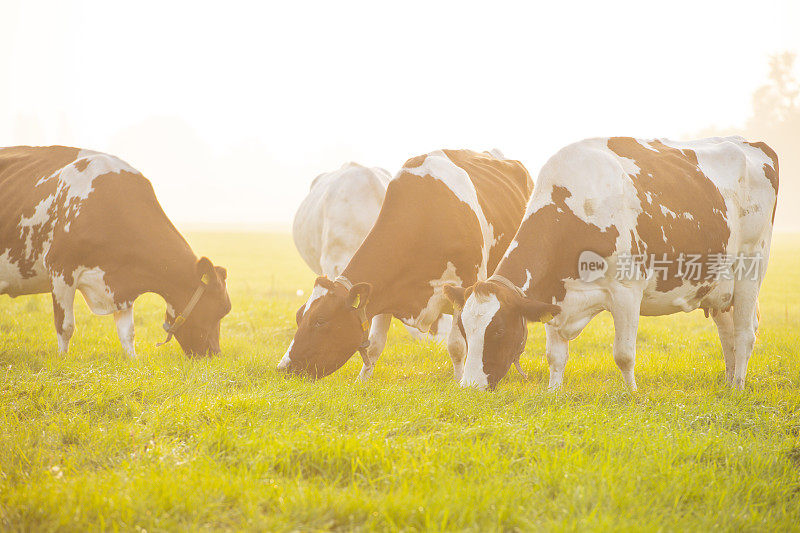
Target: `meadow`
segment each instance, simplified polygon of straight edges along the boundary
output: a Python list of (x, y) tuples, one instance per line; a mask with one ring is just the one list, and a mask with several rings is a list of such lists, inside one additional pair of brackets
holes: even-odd
[(613, 334), (609, 315), (600, 315), (572, 345), (563, 391), (548, 394), (542, 327), (532, 324), (522, 364), (532, 379), (525, 381), (512, 370), (494, 393), (460, 389), (453, 380), (450, 359), (441, 345), (414, 342), (398, 323), (393, 324), (389, 342), (369, 384), (354, 382), (361, 363), (356, 355), (336, 374), (317, 382), (281, 376), (274, 368), (293, 336), (295, 312), (314, 279), (285, 233), (189, 233), (195, 251), (228, 268), (233, 310), (222, 325), (222, 356), (186, 359), (175, 342), (161, 348), (164, 303), (150, 294), (136, 303), (137, 360), (125, 358), (110, 317), (93, 317), (79, 297), (76, 304), (77, 328), (68, 356), (57, 354), (49, 295), (0, 299), (0, 531), (19, 531), (342, 530), (433, 530), (800, 531), (800, 235), (777, 234), (761, 299), (761, 326), (744, 393), (731, 392), (724, 383), (721, 350), (713, 323), (700, 312), (641, 320), (636, 369), (640, 392), (628, 393), (611, 354)]

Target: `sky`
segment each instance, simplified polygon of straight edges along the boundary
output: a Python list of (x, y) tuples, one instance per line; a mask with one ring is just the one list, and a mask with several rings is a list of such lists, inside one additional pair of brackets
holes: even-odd
[(149, 177), (167, 214), (180, 225), (201, 224), (288, 226), (314, 177), (352, 160), (396, 172), (407, 158), (439, 148), (499, 149), (524, 163), (533, 176), (558, 148), (586, 137), (620, 135), (684, 139), (709, 126), (742, 126), (750, 114), (753, 91), (767, 80), (769, 54), (800, 49), (800, 1), (544, 2), (260, 2), (190, 3), (154, 1), (1, 0), (0, 9), (0, 145), (72, 145), (116, 154)]

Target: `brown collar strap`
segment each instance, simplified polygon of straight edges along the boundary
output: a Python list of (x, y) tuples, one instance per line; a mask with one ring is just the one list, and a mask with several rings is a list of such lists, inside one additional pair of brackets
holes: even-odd
[(494, 274), (486, 280), (489, 281), (493, 281), (517, 293), (520, 297), (527, 298), (523, 290), (515, 285), (508, 279), (498, 274)]
[[(366, 366), (372, 366), (366, 355), (366, 350), (370, 344), (369, 336), (370, 332), (370, 323), (366, 315), (366, 302), (362, 302), (358, 301), (359, 305), (354, 309), (357, 311), (361, 329), (362, 331), (362, 340), (361, 345), (357, 348)], [(340, 283), (348, 292), (352, 289), (354, 284), (347, 278), (341, 275), (334, 278), (334, 283)]]
[(171, 324), (167, 321), (165, 321), (162, 327), (168, 333), (165, 341), (155, 344), (159, 347), (166, 344), (171, 340), (175, 333), (184, 323), (196, 306), (208, 286), (210, 279), (207, 274), (203, 274), (200, 280), (200, 284), (190, 299), (183, 311), (183, 312), (176, 316)]

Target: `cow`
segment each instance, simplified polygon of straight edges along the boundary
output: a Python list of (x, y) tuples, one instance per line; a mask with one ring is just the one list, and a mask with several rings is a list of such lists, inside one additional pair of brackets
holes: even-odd
[(462, 385), (493, 389), (507, 372), (528, 321), (545, 321), (546, 354), (550, 370), (549, 389), (561, 388), (569, 344), (602, 309), (610, 311), (614, 324), (613, 357), (631, 391), (636, 389), (634, 367), (639, 316), (657, 316), (700, 309), (712, 315), (718, 331), (725, 362), (725, 380), (742, 390), (758, 322), (757, 299), (769, 254), (778, 187), (778, 162), (775, 152), (762, 142), (749, 142), (739, 137), (714, 138), (685, 142), (612, 137), (585, 140), (563, 148), (543, 166), (520, 227), (492, 277), (467, 288), (449, 287), (446, 294), (461, 308), (460, 320), (467, 337), (468, 349)]
[(156, 198), (151, 183), (139, 172), (117, 157), (99, 152), (61, 146), (38, 147), (19, 146), (0, 149), (0, 277), (0, 294), (15, 296), (51, 292), (58, 349), (67, 352), (75, 325), (73, 306), (76, 291), (80, 291), (92, 312), (99, 315), (113, 314), (119, 339), (126, 353), (135, 358), (133, 307), (136, 298), (147, 291), (159, 294), (168, 304), (164, 323), (168, 341), (173, 335), (187, 355), (218, 354), (220, 320), (232, 309), (226, 287), (226, 270), (204, 257), (198, 258), (165, 214)]
[[(391, 176), (388, 171), (377, 167), (366, 167), (354, 162), (348, 162), (336, 171), (321, 174), (312, 181), (309, 193), (298, 208), (293, 223), (293, 240), (298, 251), (305, 262), (316, 274), (335, 279), (340, 274), (373, 226), (380, 210)], [(376, 359), (385, 346), (391, 321), (391, 314), (383, 314), (372, 318), (370, 330), (370, 351)], [(438, 342), (445, 340), (450, 326), (450, 315), (443, 315), (431, 328), (432, 338)], [(425, 339), (428, 335), (406, 325), (410, 334), (417, 340)], [(365, 380), (370, 378), (371, 367), (364, 367), (358, 379)], [(309, 304), (307, 300), (295, 315), (300, 317)]]
[[(533, 187), (529, 174), (521, 162), (504, 159), (498, 151), (479, 153), (468, 150), (438, 150), (408, 160), (388, 185), (383, 203), (374, 226), (339, 276), (334, 279), (318, 277), (307, 304), (297, 314), (298, 329), (278, 368), (292, 373), (321, 378), (337, 370), (358, 350), (365, 364), (360, 376), (371, 375), (383, 345), (372, 347), (369, 336), (370, 322), (379, 315), (390, 315), (425, 333), (442, 315), (452, 313), (452, 307), (442, 293), (446, 283), (471, 283), (486, 278), (503, 255), (523, 215), (525, 203)], [(447, 345), (457, 381), (462, 377), (465, 342), (458, 328), (452, 327), (448, 336)]]

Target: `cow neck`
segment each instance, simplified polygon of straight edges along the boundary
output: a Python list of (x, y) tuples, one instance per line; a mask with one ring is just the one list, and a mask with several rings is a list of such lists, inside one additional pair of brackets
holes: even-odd
[(510, 255), (502, 259), (494, 273), (507, 279), (524, 293), (526, 297), (539, 301), (550, 303), (555, 293), (546, 281), (546, 275), (547, 263), (539, 259), (548, 255), (539, 249), (543, 243), (529, 242), (520, 242)]
[(147, 292), (154, 292), (160, 295), (176, 312), (180, 312), (187, 303), (199, 285), (199, 277), (197, 273), (197, 257), (183, 238), (178, 234), (176, 229), (176, 234), (157, 247), (157, 252), (153, 254), (150, 263), (153, 274), (151, 278), (152, 286), (147, 288)]
[(364, 243), (341, 274), (354, 284), (365, 282), (370, 284), (372, 288), (369, 301), (366, 308), (367, 316), (370, 320), (377, 315), (393, 311), (398, 305), (399, 301), (393, 287), (401, 276), (408, 276), (404, 255), (385, 242), (374, 243), (375, 239), (370, 240), (368, 235), (368, 239)]

